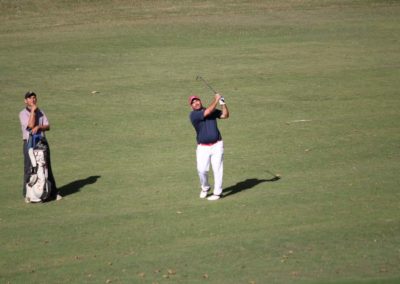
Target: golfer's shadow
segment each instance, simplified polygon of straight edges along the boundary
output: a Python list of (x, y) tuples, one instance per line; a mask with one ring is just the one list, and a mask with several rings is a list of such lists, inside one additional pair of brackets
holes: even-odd
[(87, 185), (92, 184), (93, 184), (102, 176), (90, 176), (86, 178), (74, 181), (59, 188), (59, 193), (60, 191), (61, 196), (65, 196), (73, 194), (78, 192), (84, 187)]
[(238, 193), (242, 191), (250, 189), (256, 186), (261, 183), (268, 182), (273, 182), (277, 181), (281, 179), (281, 178), (276, 176), (270, 179), (259, 179), (255, 178), (247, 179), (243, 181), (239, 182), (232, 186), (223, 189), (223, 196), (226, 197), (230, 195)]

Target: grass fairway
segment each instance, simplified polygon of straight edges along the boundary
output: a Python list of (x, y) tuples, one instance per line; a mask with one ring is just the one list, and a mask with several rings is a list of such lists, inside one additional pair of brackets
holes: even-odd
[[(392, 0), (324, 0), (128, 1), (98, 1), (2, 0), (0, 4), (0, 97), (2, 104), (0, 131), (0, 283), (385, 283), (400, 283), (400, 93), (400, 2)], [(196, 93), (208, 102), (213, 94), (195, 78), (199, 73), (224, 95), (231, 112), (230, 119), (218, 122), (225, 142), (224, 198), (216, 202), (200, 201), (198, 179), (195, 168), (195, 135), (188, 118), (187, 96)], [(45, 110), (52, 127), (47, 136), (51, 146), (53, 169), (64, 200), (36, 205), (24, 203), (21, 194), (23, 160), (18, 112), (23, 108), (23, 94), (28, 90), (36, 90), (40, 107)], [(282, 178), (274, 182), (271, 172), (279, 173)]]

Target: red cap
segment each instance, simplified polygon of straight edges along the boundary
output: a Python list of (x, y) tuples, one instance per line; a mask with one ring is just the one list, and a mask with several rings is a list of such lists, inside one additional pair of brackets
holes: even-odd
[(189, 99), (189, 105), (191, 105), (193, 100), (195, 100), (196, 99), (201, 101), (199, 97), (194, 95), (195, 96), (190, 96)]

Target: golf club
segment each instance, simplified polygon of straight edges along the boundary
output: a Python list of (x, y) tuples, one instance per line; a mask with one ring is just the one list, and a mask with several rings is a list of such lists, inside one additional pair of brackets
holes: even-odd
[(274, 179), (280, 179), (281, 177), (281, 175), (277, 173), (274, 173), (268, 170), (266, 170), (266, 172), (272, 175), (273, 177), (274, 175)]
[(215, 94), (217, 94), (217, 93), (211, 86), (211, 85), (206, 82), (202, 76), (198, 75), (197, 75), (196, 79), (197, 81), (200, 80)]

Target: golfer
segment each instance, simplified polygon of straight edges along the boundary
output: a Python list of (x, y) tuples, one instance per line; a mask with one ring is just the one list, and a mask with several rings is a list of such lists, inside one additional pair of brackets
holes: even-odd
[[(26, 193), (26, 184), (29, 180), (31, 172), (31, 163), (28, 152), (28, 145), (29, 135), (39, 136), (43, 139), (42, 141), (48, 145), (47, 141), (45, 137), (45, 131), (50, 131), (50, 125), (48, 120), (44, 112), (38, 108), (37, 103), (37, 95), (33, 92), (27, 92), (24, 97), (25, 107), (19, 114), (19, 117), (21, 126), (23, 142), (24, 168), (23, 191), (23, 195), (25, 199)], [(59, 200), (63, 198), (59, 195), (55, 180), (52, 172), (50, 156), (50, 148), (48, 147), (47, 163), (48, 171), (48, 178), (52, 185), (52, 189), (50, 199), (54, 199)]]
[[(192, 109), (190, 116), (191, 122), (196, 132), (197, 147), (196, 152), (197, 169), (200, 180), (201, 187), (200, 198), (206, 198), (210, 189), (210, 185), (208, 179), (208, 174), (211, 162), (214, 176), (214, 187), (213, 194), (206, 199), (211, 201), (218, 200), (222, 194), (223, 168), (223, 157), (224, 151), (222, 137), (217, 125), (217, 119), (227, 119), (229, 116), (229, 111), (224, 99), (221, 95), (217, 93), (210, 105), (206, 108), (204, 108), (200, 99), (198, 96), (189, 96), (189, 103)], [(218, 103), (221, 107), (221, 110), (217, 108)]]

